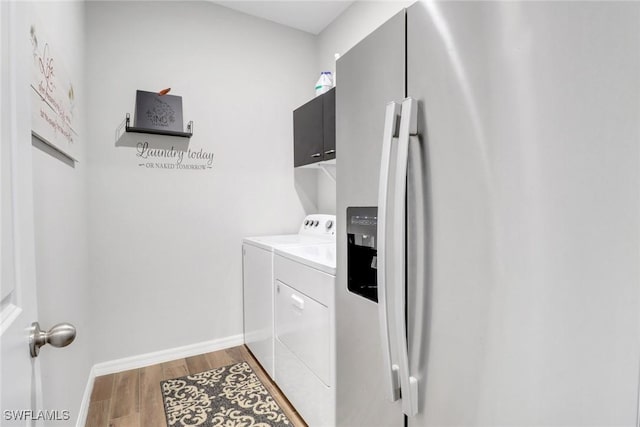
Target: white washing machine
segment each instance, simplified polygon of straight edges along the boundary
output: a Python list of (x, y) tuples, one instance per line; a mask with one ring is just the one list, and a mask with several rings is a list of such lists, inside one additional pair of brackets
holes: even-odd
[(275, 292), (275, 381), (310, 427), (335, 425), (335, 333), (335, 295), (336, 247), (335, 243), (276, 248), (274, 258)]
[(298, 234), (248, 237), (243, 239), (243, 295), (244, 341), (253, 354), (270, 376), (275, 379), (274, 355), (274, 249), (279, 248), (314, 245), (318, 244), (335, 246), (335, 215), (328, 215), (316, 214), (307, 216), (301, 224)]

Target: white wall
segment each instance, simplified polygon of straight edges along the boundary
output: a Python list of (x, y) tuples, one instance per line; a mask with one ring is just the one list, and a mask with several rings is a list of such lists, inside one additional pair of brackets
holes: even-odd
[[(356, 1), (318, 35), (316, 43), (317, 61), (320, 71), (331, 71), (335, 76), (335, 53), (344, 54), (374, 30), (402, 9), (415, 1)], [(336, 184), (326, 174), (319, 172), (317, 182), (317, 190), (318, 210), (323, 213), (336, 213)], [(337, 158), (339, 163), (339, 147), (337, 147)], [(339, 76), (336, 76), (339, 89)]]
[[(96, 358), (99, 362), (220, 338), (242, 333), (242, 291), (241, 238), (248, 235), (293, 232), (311, 204), (302, 184), (294, 179), (292, 143), (292, 110), (309, 99), (308, 78), (316, 73), (314, 36), (205, 2), (90, 2), (86, 4), (88, 109), (89, 161), (89, 216), (90, 266)], [(194, 120), (195, 128), (189, 147), (214, 152), (213, 169), (205, 171), (152, 170), (139, 166), (135, 148), (115, 145), (115, 131), (128, 112), (133, 112), (136, 89), (155, 91), (167, 87), (183, 98), (185, 121)], [(139, 136), (138, 140), (157, 144), (168, 143), (166, 138)]]
[[(80, 162), (74, 166), (72, 161), (33, 138), (33, 179), (34, 191), (36, 266), (38, 301), (38, 320), (42, 328), (49, 328), (59, 322), (70, 322), (77, 327), (77, 338), (69, 347), (58, 349), (46, 345), (41, 351), (39, 358), (42, 375), (43, 408), (50, 410), (69, 410), (73, 421), (78, 415), (78, 411), (92, 362), (88, 263), (86, 177), (87, 167), (85, 148), (88, 140), (84, 123), (79, 122)], [(82, 118), (85, 95), (84, 76), (84, 2), (40, 2), (30, 4), (23, 9), (29, 16), (36, 15), (48, 37), (48, 41), (55, 49), (74, 84), (78, 109)], [(28, 98), (31, 88), (20, 88)], [(24, 34), (28, 35), (28, 28), (24, 28)]]

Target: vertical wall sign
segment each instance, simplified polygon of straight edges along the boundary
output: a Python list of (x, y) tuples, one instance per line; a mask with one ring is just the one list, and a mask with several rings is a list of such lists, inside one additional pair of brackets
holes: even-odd
[(32, 51), (32, 70), (31, 74), (32, 104), (32, 133), (44, 142), (59, 150), (76, 161), (78, 160), (78, 109), (75, 102), (76, 97), (74, 85), (51, 39), (47, 36), (38, 20), (33, 19), (30, 28), (30, 36)]

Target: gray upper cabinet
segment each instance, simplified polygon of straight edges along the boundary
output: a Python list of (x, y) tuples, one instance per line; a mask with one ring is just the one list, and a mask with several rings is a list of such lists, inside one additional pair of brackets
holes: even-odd
[(323, 156), (324, 160), (336, 159), (336, 115), (335, 117), (336, 109), (336, 91), (334, 87), (328, 92), (322, 95), (323, 99)]
[(315, 98), (293, 111), (294, 131), (294, 167), (302, 166), (325, 160), (335, 159), (336, 155), (335, 146), (335, 88), (328, 92)]

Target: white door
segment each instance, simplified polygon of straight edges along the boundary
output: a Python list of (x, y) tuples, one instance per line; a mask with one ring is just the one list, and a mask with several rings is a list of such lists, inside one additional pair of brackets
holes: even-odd
[(28, 101), (19, 96), (21, 87), (28, 87), (25, 56), (29, 54), (28, 34), (23, 34), (24, 24), (16, 2), (3, 2), (0, 5), (0, 96), (1, 103), (0, 126), (0, 175), (1, 179), (0, 216), (1, 220), (0, 239), (0, 369), (0, 426), (32, 425), (37, 416), (36, 408), (40, 406), (40, 378), (37, 360), (30, 357), (28, 342), (29, 326), (37, 319), (33, 213), (30, 118)]

